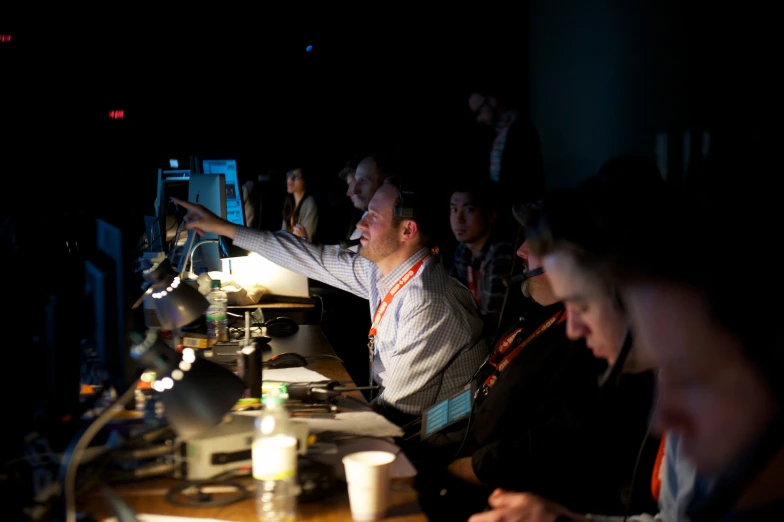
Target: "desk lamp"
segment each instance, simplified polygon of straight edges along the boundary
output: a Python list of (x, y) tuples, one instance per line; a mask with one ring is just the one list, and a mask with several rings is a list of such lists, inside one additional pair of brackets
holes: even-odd
[(154, 305), (161, 327), (167, 330), (174, 331), (194, 321), (202, 316), (209, 306), (208, 300), (189, 284), (184, 284), (172, 267), (168, 259), (164, 259), (143, 272), (144, 277), (150, 284), (145, 293), (152, 295)]
[[(156, 381), (152, 386), (159, 392), (167, 420), (174, 430), (184, 438), (191, 437), (218, 424), (247, 389), (245, 383), (231, 371), (211, 361), (195, 356), (192, 350), (186, 349), (180, 354), (161, 340), (157, 330), (148, 330), (145, 337), (135, 331), (129, 334), (134, 344), (130, 353), (140, 366), (155, 371)], [(207, 307), (207, 301), (197, 290), (185, 284), (174, 283), (179, 279), (171, 274), (171, 267), (165, 259), (161, 267), (152, 267), (151, 271), (152, 291), (163, 294), (156, 298), (156, 311), (164, 328), (179, 329), (199, 317)], [(84, 452), (91, 441), (100, 431), (134, 396), (139, 382), (138, 378), (112, 405), (108, 407), (76, 437), (65, 453), (61, 467), (61, 479), (65, 504), (65, 522), (76, 522), (75, 496), (75, 485), (76, 473)]]

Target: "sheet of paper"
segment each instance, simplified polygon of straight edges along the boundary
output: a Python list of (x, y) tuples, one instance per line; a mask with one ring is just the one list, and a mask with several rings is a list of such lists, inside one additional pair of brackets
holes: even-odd
[(397, 445), (390, 441), (376, 438), (360, 438), (353, 440), (340, 442), (337, 446), (337, 452), (333, 454), (321, 454), (311, 455), (310, 458), (332, 466), (337, 476), (340, 480), (345, 480), (345, 473), (342, 458), (346, 455), (356, 452), (365, 451), (386, 451), (396, 454), (396, 458), (393, 463), (391, 472), (392, 478), (403, 478), (416, 476), (417, 472), (415, 468), (410, 461)]
[[(228, 522), (228, 521), (215, 518), (205, 518), (183, 517), (175, 517), (168, 515), (151, 515), (147, 513), (139, 513), (136, 517), (139, 522)], [(115, 517), (103, 519), (103, 522), (118, 522)]]
[(262, 376), (263, 381), (294, 382), (308, 382), (329, 380), (327, 377), (314, 371), (301, 367), (294, 367), (296, 368), (263, 369)]
[(298, 419), (307, 422), (311, 433), (317, 433), (327, 431), (338, 432), (361, 436), (376, 437), (399, 437), (404, 435), (403, 430), (378, 413), (372, 411), (338, 412), (333, 419), (298, 417)]
[[(334, 432), (350, 435), (372, 437), (399, 437), (404, 435), (403, 430), (379, 414), (372, 411), (359, 411), (336, 413), (334, 419), (296, 417), (296, 421), (308, 423), (309, 433)], [(247, 410), (235, 412), (236, 415), (259, 416), (264, 412), (260, 410)]]

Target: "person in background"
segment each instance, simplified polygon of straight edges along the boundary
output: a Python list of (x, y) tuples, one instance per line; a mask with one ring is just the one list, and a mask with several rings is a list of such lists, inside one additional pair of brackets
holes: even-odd
[[(347, 194), (356, 208), (362, 211), (361, 219), (366, 217), (369, 203), (376, 191), (392, 173), (395, 167), (389, 163), (388, 158), (381, 153), (373, 153), (363, 158), (359, 161), (355, 170), (353, 182), (349, 184)], [(349, 237), (350, 240), (358, 240), (362, 235), (362, 231), (357, 227)], [(358, 245), (352, 249), (357, 252)]]
[(510, 277), (515, 266), (515, 245), (510, 241), (502, 238), (494, 226), (498, 217), (497, 196), (493, 191), (493, 185), (484, 180), (468, 179), (454, 185), (450, 198), (450, 223), (455, 239), (459, 242), (454, 254), (451, 274), (468, 287), (471, 291), (485, 321), (486, 334), (492, 342), (499, 326), (500, 315), (505, 302), (507, 287), (504, 283), (504, 278)]
[(499, 194), (512, 197), (503, 201), (504, 208), (516, 201), (537, 201), (543, 194), (546, 187), (540, 138), (535, 128), (520, 112), (508, 86), (508, 81), (500, 79), (488, 80), (487, 85), (475, 88), (468, 98), (468, 107), (477, 123), (490, 127), (493, 139), (490, 150), (487, 177), (493, 182), (499, 184)]
[[(353, 214), (358, 209), (356, 197), (353, 192), (356, 181), (355, 175), (356, 171), (356, 166), (350, 160), (347, 164), (338, 174), (339, 179), (345, 182), (347, 186), (346, 196), (350, 199), (355, 210), (350, 213), (348, 221), (343, 237), (351, 240), (356, 231), (356, 224), (361, 217)], [(357, 253), (359, 249), (359, 245), (349, 246), (349, 250)]]
[(308, 183), (305, 168), (298, 167), (288, 171), (286, 175), (287, 193), (283, 208), (283, 221), (280, 229), (292, 233), (296, 236), (312, 241), (317, 231), (318, 221), (318, 207), (315, 197), (308, 192)]

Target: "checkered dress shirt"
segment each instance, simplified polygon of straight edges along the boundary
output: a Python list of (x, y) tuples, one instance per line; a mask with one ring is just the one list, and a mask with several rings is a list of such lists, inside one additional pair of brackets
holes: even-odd
[(497, 135), (492, 146), (490, 158), (490, 177), (493, 182), (501, 182), (501, 163), (509, 128), (518, 118), (516, 111), (509, 111), (500, 118), (497, 127)]
[[(434, 404), (460, 391), (470, 380), (490, 351), (482, 336), (482, 322), (470, 291), (449, 275), (437, 258), (429, 258), (415, 276), (395, 295), (378, 327), (372, 371), (374, 381), (382, 386), (381, 392), (372, 400), (383, 406), (389, 406), (405, 414), (418, 415)], [(421, 249), (385, 277), (376, 264), (354, 253), (333, 245), (312, 244), (288, 233), (239, 228), (233, 242), (291, 270), (368, 299), (371, 318), (390, 287), (419, 260), (428, 254), (428, 249)], [(368, 350), (363, 346), (356, 349)]]

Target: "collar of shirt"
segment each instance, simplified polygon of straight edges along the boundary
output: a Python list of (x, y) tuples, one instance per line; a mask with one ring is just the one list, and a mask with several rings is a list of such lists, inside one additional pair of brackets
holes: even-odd
[(423, 248), (419, 250), (391, 272), (385, 276), (380, 277), (376, 282), (376, 287), (382, 299), (386, 295), (390, 288), (418, 261), (428, 254), (431, 251), (427, 248)]
[(496, 131), (499, 132), (503, 129), (506, 128), (516, 121), (518, 114), (516, 110), (510, 110), (503, 114), (499, 119), (496, 125)]
[(476, 257), (474, 257), (470, 248), (464, 243), (460, 243), (458, 246), (458, 253), (460, 261), (465, 267), (470, 266), (475, 269), (478, 269), (486, 257), (489, 251), (491, 246), (494, 242), (491, 235), (487, 240)]

